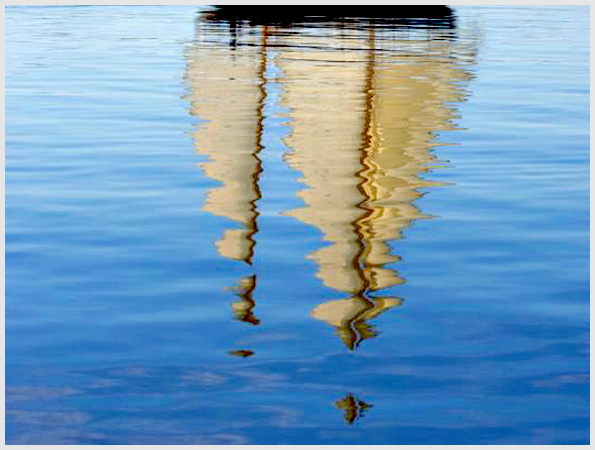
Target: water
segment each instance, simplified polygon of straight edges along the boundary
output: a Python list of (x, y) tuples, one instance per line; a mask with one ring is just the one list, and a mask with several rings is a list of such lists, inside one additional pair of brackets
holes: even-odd
[(292, 25), (218, 21), (196, 7), (8, 7), (6, 18), (6, 439), (9, 444), (580, 444), (589, 443), (589, 188), (589, 31), (587, 7), (455, 7), (455, 26), (448, 20), (385, 23), (317, 21)]

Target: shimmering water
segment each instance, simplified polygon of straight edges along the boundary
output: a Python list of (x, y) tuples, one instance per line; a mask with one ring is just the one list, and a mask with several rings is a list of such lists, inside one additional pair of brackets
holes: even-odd
[(6, 443), (147, 444), (586, 444), (589, 439), (589, 163), (589, 16), (587, 7), (456, 7), (453, 18), (407, 21), (313, 19), (281, 23), (211, 15), (204, 7), (8, 7), (6, 16)]

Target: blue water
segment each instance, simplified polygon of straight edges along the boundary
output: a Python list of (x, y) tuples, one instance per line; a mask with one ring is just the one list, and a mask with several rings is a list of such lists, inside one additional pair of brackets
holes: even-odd
[(244, 23), (240, 28), (208, 17), (204, 7), (93, 6), (6, 8), (6, 438), (7, 444), (588, 444), (589, 427), (589, 7), (454, 7), (455, 28), (419, 23), (397, 25), (323, 22), (285, 26)]

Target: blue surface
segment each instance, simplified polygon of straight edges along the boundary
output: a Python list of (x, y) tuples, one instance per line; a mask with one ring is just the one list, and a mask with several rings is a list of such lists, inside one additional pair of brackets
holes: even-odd
[[(305, 203), (295, 195), (305, 187), (298, 172), (285, 161), (292, 125), (282, 101), (285, 74), (272, 62), (267, 66), (262, 141), (257, 250), (251, 266), (220, 255), (215, 244), (227, 229), (242, 228), (231, 220), (202, 210), (208, 191), (220, 185), (197, 166), (207, 159), (195, 153), (193, 137), (205, 120), (190, 113), (187, 53), (195, 44), (197, 7), (94, 6), (90, 7), (6, 7), (6, 444), (209, 444), (588, 444), (589, 436), (589, 17), (588, 7), (456, 7), (459, 41), (476, 50), (474, 60), (466, 65), (465, 100), (454, 104), (456, 129), (436, 131), (434, 154), (443, 161), (424, 176), (445, 186), (419, 189), (426, 194), (413, 204), (432, 220), (414, 220), (390, 246), (400, 260), (386, 265), (407, 281), (381, 290), (381, 295), (403, 298), (405, 303), (372, 319), (378, 334), (350, 352), (330, 326), (309, 314), (318, 304), (347, 297), (322, 283), (310, 254), (325, 246), (321, 231), (286, 214)], [(228, 287), (256, 272), (255, 313), (262, 322), (256, 327), (235, 320), (229, 306), (238, 299)], [(350, 425), (336, 402), (350, 398), (371, 405)], [(248, 358), (230, 357), (229, 350), (253, 350)]]

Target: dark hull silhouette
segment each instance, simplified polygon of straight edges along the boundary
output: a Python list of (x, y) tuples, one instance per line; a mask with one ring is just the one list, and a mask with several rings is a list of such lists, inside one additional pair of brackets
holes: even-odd
[(265, 25), (288, 26), (300, 24), (331, 22), (340, 23), (344, 26), (355, 25), (359, 27), (369, 24), (380, 24), (422, 27), (455, 28), (455, 17), (450, 7), (437, 5), (415, 5), (335, 6), (322, 5), (318, 6), (307, 5), (243, 6), (226, 5), (224, 6), (217, 6), (215, 10), (205, 14), (206, 18), (210, 20), (230, 23), (245, 22), (255, 25)]

